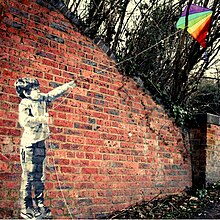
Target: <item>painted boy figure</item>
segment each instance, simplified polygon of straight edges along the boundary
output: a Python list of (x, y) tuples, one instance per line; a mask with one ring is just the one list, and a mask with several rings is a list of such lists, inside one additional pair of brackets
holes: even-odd
[[(17, 93), (22, 100), (19, 105), (19, 122), (24, 131), (21, 140), (21, 148), (20, 153), (22, 170), (21, 191), (21, 217), (26, 219), (47, 218), (51, 217), (51, 210), (44, 205), (44, 193), (45, 171), (45, 164), (46, 152), (45, 141), (49, 134), (49, 129), (50, 119), (47, 110), (48, 104), (67, 92), (70, 89), (76, 87), (74, 81), (65, 84), (54, 89), (48, 93), (40, 93), (38, 80), (29, 78), (20, 78), (15, 82), (15, 86)], [(36, 206), (34, 206), (32, 195), (32, 189), (33, 187), (35, 196), (34, 201)]]

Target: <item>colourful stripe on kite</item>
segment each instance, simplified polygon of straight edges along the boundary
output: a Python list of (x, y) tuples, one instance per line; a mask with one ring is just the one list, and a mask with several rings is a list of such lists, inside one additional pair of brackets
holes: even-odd
[[(212, 15), (212, 12), (210, 11), (206, 11), (208, 12), (202, 12), (194, 14), (190, 14), (188, 17), (188, 26), (190, 26), (197, 22), (198, 22), (202, 19), (208, 17)], [(186, 18), (187, 17), (181, 17), (178, 21), (176, 25), (177, 28), (183, 29), (185, 28)]]
[[(211, 20), (212, 12), (210, 9), (195, 5), (192, 4), (190, 7), (188, 17), (188, 25), (187, 30), (192, 36), (192, 37), (200, 43), (202, 47), (206, 48), (206, 41), (205, 43), (206, 36), (208, 32)], [(183, 12), (176, 25), (177, 28), (184, 29), (186, 28), (186, 14), (188, 6), (186, 6)]]
[(191, 35), (192, 32), (198, 31), (198, 32), (202, 30), (208, 21), (210, 20), (211, 16), (207, 17), (206, 17), (196, 23), (192, 24), (194, 25), (189, 25), (188, 30), (188, 31)]
[[(195, 14), (193, 13), (203, 12), (210, 11), (210, 9), (208, 8), (202, 7), (197, 5), (191, 4), (190, 7), (189, 14)], [(186, 6), (182, 14), (182, 16), (186, 16), (186, 14), (188, 6)]]
[(196, 40), (200, 43), (203, 48), (206, 48), (206, 44), (205, 40), (208, 32), (211, 20), (212, 19), (207, 19), (207, 22), (205, 22), (202, 24), (201, 25), (201, 26), (196, 29), (193, 30), (195, 31), (190, 30), (192, 31), (191, 34), (189, 30), (189, 32), (193, 37)]

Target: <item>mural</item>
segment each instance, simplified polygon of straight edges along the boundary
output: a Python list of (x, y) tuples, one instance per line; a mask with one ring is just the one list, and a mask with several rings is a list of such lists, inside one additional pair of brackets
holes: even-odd
[[(19, 122), (23, 130), (21, 141), (20, 155), (22, 170), (21, 186), (20, 190), (21, 210), (21, 217), (26, 219), (41, 218), (51, 218), (51, 212), (49, 208), (44, 205), (44, 195), (45, 173), (45, 164), (46, 152), (45, 141), (49, 135), (49, 125), (52, 121), (47, 111), (48, 104), (64, 94), (70, 89), (76, 87), (75, 81), (72, 81), (56, 88), (46, 94), (39, 91), (40, 86), (37, 79), (27, 78), (19, 78), (15, 83), (16, 92), (21, 99), (22, 99), (19, 105)], [(35, 198), (31, 198), (33, 194)]]

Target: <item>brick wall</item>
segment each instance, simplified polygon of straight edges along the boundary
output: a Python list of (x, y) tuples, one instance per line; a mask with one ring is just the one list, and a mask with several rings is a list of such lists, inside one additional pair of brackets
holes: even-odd
[(58, 85), (78, 78), (82, 82), (67, 97), (61, 98), (51, 106), (49, 112), (53, 119), (53, 123), (50, 127), (51, 135), (48, 141), (47, 160), (47, 177), (45, 189), (46, 203), (52, 210), (53, 218), (100, 217), (106, 213), (126, 207), (143, 199), (149, 199), (159, 193), (165, 194), (178, 192), (191, 185), (191, 167), (189, 155), (189, 147), (183, 137), (181, 132), (167, 115), (162, 106), (155, 103), (150, 96), (142, 91), (133, 80), (126, 77), (118, 72), (113, 61), (89, 39), (81, 35), (71, 23), (59, 12), (50, 5), (43, 1), (16, 0), (7, 0), (1, 3), (0, 32), (0, 164), (0, 209), (1, 217), (17, 218), (19, 214), (19, 192), (21, 177), (21, 170), (19, 154), (19, 144), (22, 131), (18, 123), (18, 107), (20, 100), (17, 96), (14, 87), (15, 80), (20, 77), (35, 77), (39, 80), (43, 92), (47, 92)]
[(194, 128), (191, 131), (191, 135), (190, 139), (191, 139), (192, 154), (193, 182), (194, 187), (203, 187), (216, 182), (220, 180), (220, 164), (219, 160), (220, 156), (220, 117), (215, 115), (209, 114), (201, 114), (197, 116), (197, 123), (194, 124)]

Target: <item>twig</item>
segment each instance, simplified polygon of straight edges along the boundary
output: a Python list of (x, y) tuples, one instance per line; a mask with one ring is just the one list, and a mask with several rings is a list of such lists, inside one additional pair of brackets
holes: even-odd
[[(123, 209), (119, 212), (121, 213), (118, 213), (111, 217), (110, 219), (114, 219), (114, 218), (119, 216), (123, 214), (128, 211), (128, 210), (132, 208), (132, 206), (129, 207), (125, 209)], [(160, 195), (161, 195), (162, 192), (160, 191), (157, 195), (152, 198), (151, 200), (147, 201), (147, 203), (143, 203), (143, 205), (147, 205), (154, 200)]]

